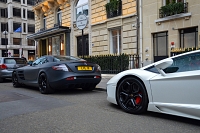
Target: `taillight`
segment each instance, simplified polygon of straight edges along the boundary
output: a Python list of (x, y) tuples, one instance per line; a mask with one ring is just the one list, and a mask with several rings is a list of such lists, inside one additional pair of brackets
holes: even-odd
[(53, 66), (52, 65), (53, 70), (57, 70), (66, 71), (70, 71), (65, 64), (59, 64), (61, 65)]
[(74, 76), (66, 78), (66, 80), (72, 80), (76, 79), (76, 77), (72, 77)]
[(101, 78), (101, 76), (94, 76), (94, 78)]
[(5, 64), (1, 64), (0, 67), (0, 69), (7, 69), (7, 66)]

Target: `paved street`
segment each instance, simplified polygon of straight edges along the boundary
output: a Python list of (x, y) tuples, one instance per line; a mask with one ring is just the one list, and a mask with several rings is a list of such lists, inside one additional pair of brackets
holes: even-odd
[(122, 111), (119, 107), (109, 103), (106, 99), (106, 87), (105, 83), (110, 79), (109, 75), (103, 75), (102, 81), (97, 87), (97, 89), (91, 92), (83, 91), (80, 89), (70, 90), (64, 91), (60, 91), (54, 94), (48, 95), (41, 95), (37, 88), (26, 87), (16, 88), (12, 88), (12, 84), (9, 80), (5, 83), (0, 83), (0, 133), (52, 133), (56, 132), (61, 133), (138, 133), (136, 132), (145, 133), (196, 133), (200, 132), (200, 122), (196, 120), (189, 119), (173, 116), (156, 113), (148, 112), (142, 115), (135, 115), (126, 113)]

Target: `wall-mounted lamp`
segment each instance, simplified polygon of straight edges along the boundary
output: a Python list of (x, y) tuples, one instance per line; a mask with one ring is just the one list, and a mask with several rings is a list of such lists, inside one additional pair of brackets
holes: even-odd
[(64, 50), (64, 45), (61, 41), (61, 50)]
[(51, 52), (51, 45), (49, 45), (49, 52)]

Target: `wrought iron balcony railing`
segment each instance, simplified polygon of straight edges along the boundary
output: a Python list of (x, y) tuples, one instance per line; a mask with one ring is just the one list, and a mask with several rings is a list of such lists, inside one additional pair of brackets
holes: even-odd
[(116, 1), (119, 2), (115, 5), (117, 6), (113, 6), (113, 2), (112, 4), (111, 2), (106, 4), (105, 6), (106, 8), (107, 18), (112, 18), (117, 16), (121, 16), (122, 14), (122, 1), (120, 0)]
[(187, 13), (188, 11), (188, 2), (184, 3), (180, 2), (177, 3), (169, 4), (165, 6), (162, 6), (159, 10), (159, 18), (163, 18), (165, 17), (174, 15), (183, 13)]

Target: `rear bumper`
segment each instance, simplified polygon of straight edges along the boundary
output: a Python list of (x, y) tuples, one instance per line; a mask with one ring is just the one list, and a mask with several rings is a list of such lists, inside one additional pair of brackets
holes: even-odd
[(62, 89), (78, 88), (88, 87), (91, 86), (96, 86), (99, 82), (100, 84), (101, 78), (80, 78), (72, 80), (68, 80), (65, 78), (66, 79), (62, 79), (57, 81), (51, 82), (49, 83), (52, 88), (61, 90)]
[(0, 70), (0, 77), (3, 78), (11, 78), (12, 76), (12, 72), (14, 71), (8, 70)]

